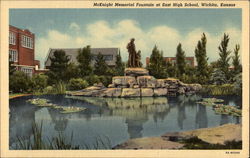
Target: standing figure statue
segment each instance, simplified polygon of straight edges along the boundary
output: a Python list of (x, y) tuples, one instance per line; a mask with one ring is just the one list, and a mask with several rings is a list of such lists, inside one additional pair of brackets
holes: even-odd
[(135, 40), (133, 37), (127, 45), (128, 52), (129, 54), (128, 63), (128, 67), (141, 67), (142, 63), (140, 62), (141, 54), (140, 56), (140, 51), (137, 53), (134, 42)]

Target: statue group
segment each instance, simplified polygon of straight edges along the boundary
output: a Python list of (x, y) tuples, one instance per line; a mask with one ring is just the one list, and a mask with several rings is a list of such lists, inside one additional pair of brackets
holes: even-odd
[(128, 63), (128, 67), (142, 67), (142, 64), (140, 60), (141, 60), (141, 53), (140, 49), (137, 53), (134, 42), (135, 40), (133, 37), (127, 45), (128, 52), (129, 54)]

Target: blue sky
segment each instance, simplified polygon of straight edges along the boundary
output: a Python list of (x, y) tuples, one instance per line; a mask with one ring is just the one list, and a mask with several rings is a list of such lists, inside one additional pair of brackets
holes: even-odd
[(208, 55), (211, 61), (216, 60), (218, 52), (217, 48), (224, 32), (228, 33), (231, 38), (231, 43), (230, 48), (233, 49), (234, 45), (241, 42), (241, 26), (242, 22), (241, 13), (241, 9), (10, 9), (10, 24), (25, 29), (30, 29), (36, 36), (36, 57), (43, 63), (49, 48), (69, 47), (72, 48), (85, 46), (89, 44), (93, 47), (120, 47), (124, 61), (127, 57), (126, 44), (132, 36), (136, 38), (136, 45), (138, 50), (142, 50), (142, 60), (144, 61), (146, 56), (150, 55), (152, 49), (155, 44), (163, 51), (165, 56), (175, 56), (177, 43), (181, 42), (185, 51), (187, 56), (194, 56), (194, 49), (202, 33), (205, 32), (208, 39)]

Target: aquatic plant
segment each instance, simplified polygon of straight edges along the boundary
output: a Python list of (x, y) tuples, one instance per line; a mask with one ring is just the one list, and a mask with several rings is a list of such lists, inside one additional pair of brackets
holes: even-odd
[(69, 113), (73, 113), (82, 111), (86, 109), (87, 108), (79, 107), (75, 107), (71, 106), (67, 107), (61, 106), (51, 103), (49, 103), (49, 100), (40, 98), (35, 98), (37, 99), (30, 99), (26, 101), (37, 106), (44, 107), (50, 107), (55, 109), (59, 109), (64, 110), (59, 113), (65, 113), (63, 114)]
[(15, 147), (15, 149), (20, 150), (18, 149), (25, 150), (45, 150), (43, 149), (52, 150), (70, 150), (89, 149), (111, 149), (111, 143), (110, 139), (106, 136), (102, 137), (98, 135), (95, 139), (95, 143), (92, 144), (82, 143), (85, 144), (84, 146), (74, 145), (73, 140), (73, 131), (70, 138), (62, 132), (59, 132), (57, 135), (47, 139), (44, 139), (42, 127), (43, 127), (43, 123), (41, 121), (41, 124), (35, 123), (32, 124), (32, 136), (34, 136), (27, 139), (23, 137), (17, 137), (17, 143)]
[(229, 105), (219, 104), (217, 103), (221, 103), (225, 101), (224, 100), (215, 98), (203, 98), (202, 101), (196, 103), (198, 103), (202, 105), (208, 106), (212, 106), (214, 111), (215, 111), (216, 114), (233, 115), (234, 116), (241, 116), (242, 111), (234, 106)]
[(62, 107), (63, 111), (59, 112), (62, 113), (70, 113), (79, 112), (84, 110), (87, 108), (79, 107), (75, 107), (71, 106), (69, 107)]

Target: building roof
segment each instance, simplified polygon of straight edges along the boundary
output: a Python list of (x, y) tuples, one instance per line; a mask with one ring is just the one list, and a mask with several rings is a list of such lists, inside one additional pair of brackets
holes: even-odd
[[(61, 50), (65, 51), (66, 55), (70, 56), (70, 62), (74, 63), (78, 63), (77, 58), (76, 60), (80, 48), (50, 48), (47, 55), (45, 62), (45, 67), (50, 66), (51, 63), (50, 58), (51, 57), (52, 57), (54, 52), (57, 50)], [(109, 61), (106, 61), (106, 63), (110, 66), (114, 66), (116, 61), (116, 57), (118, 53), (119, 49), (120, 48), (91, 48), (90, 50), (92, 55), (98, 55), (100, 52), (103, 55), (113, 55), (113, 60)], [(94, 64), (94, 61), (91, 63)]]

